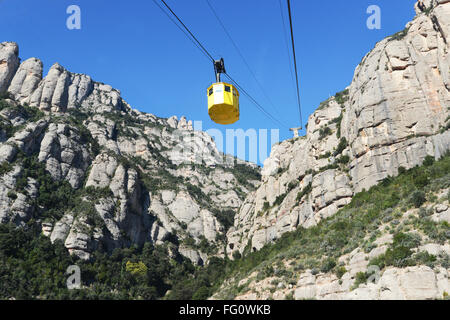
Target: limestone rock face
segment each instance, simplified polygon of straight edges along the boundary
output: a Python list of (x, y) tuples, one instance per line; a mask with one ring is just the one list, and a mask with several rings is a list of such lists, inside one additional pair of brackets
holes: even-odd
[(0, 94), (6, 91), (19, 65), (18, 48), (17, 44), (10, 42), (0, 43)]
[[(417, 15), (413, 21), (408, 23), (404, 31), (377, 43), (374, 49), (364, 57), (360, 65), (356, 67), (352, 82), (344, 91), (322, 103), (308, 119), (306, 136), (285, 141), (273, 147), (269, 158), (265, 161), (262, 173), (262, 183), (255, 193), (249, 194), (235, 218), (234, 226), (228, 233), (228, 255), (237, 250), (242, 253), (246, 247), (257, 250), (265, 244), (278, 238), (282, 233), (293, 230), (299, 226), (308, 227), (315, 225), (319, 221), (334, 214), (343, 206), (350, 202), (353, 195), (376, 184), (387, 177), (397, 175), (400, 166), (408, 169), (421, 164), (426, 156), (432, 156), (438, 159), (450, 148), (449, 113), (450, 97), (450, 2), (430, 0), (424, 2), (427, 8), (431, 8), (428, 14), (416, 6)], [(441, 218), (445, 220), (448, 215), (444, 212)]]
[(89, 76), (80, 74), (75, 74), (68, 71), (60, 64), (56, 63), (51, 67), (46, 77), (42, 78), (43, 65), (41, 61), (35, 58), (31, 58), (18, 65), (18, 48), (16, 44), (10, 43), (3, 43), (0, 49), (2, 65), (0, 82), (3, 86), (2, 91), (8, 91), (14, 99), (23, 104), (28, 104), (39, 108), (42, 110), (57, 112), (64, 112), (68, 109), (88, 108), (97, 112), (106, 112), (114, 110), (121, 110), (123, 107), (123, 102), (120, 96), (120, 92), (108, 85), (94, 82)]
[(35, 58), (30, 58), (23, 62), (20, 66), (13, 78), (11, 83), (8, 89), (8, 92), (11, 93), (14, 98), (21, 103), (26, 102), (26, 100), (36, 89), (42, 79), (43, 65), (41, 61)]
[[(56, 62), (43, 78), (43, 62), (33, 57), (19, 64), (18, 47), (16, 43), (0, 43), (0, 93), (9, 98), (1, 100), (0, 119), (0, 223), (14, 223), (20, 227), (32, 219), (39, 221), (43, 233), (53, 241), (62, 241), (70, 252), (84, 259), (90, 259), (93, 250), (111, 251), (116, 248), (153, 242), (156, 246), (171, 243), (172, 255), (183, 254), (197, 264), (204, 264), (211, 255), (224, 256), (226, 226), (222, 223), (239, 208), (246, 194), (259, 183), (258, 178), (242, 183), (234, 169), (235, 162), (253, 172), (257, 178), (260, 167), (219, 153), (211, 135), (193, 128), (192, 122), (185, 117), (164, 119), (132, 109), (122, 98), (119, 91), (106, 84), (96, 82), (86, 75), (72, 73)], [(203, 252), (208, 245), (208, 254)]]
[[(67, 109), (80, 107), (94, 91), (94, 85), (97, 89), (95, 98), (91, 97), (90, 103), (105, 104), (112, 104), (113, 99), (116, 107), (118, 105), (119, 94), (114, 91), (114, 97), (106, 98), (102, 95), (103, 91), (112, 92), (112, 88), (103, 88), (104, 85), (94, 84), (89, 76), (74, 74), (71, 73), (56, 62), (50, 69), (48, 74), (39, 84), (32, 94), (28, 95), (28, 99), (24, 99), (20, 102), (29, 104), (44, 110), (60, 111), (65, 112)], [(14, 88), (8, 89), (14, 94)]]
[(450, 286), (448, 271), (442, 268), (438, 270), (434, 270), (426, 266), (418, 266), (414, 267), (407, 267), (403, 269), (391, 267), (386, 269), (376, 283), (370, 283), (362, 285), (353, 290), (349, 290), (348, 285), (348, 277), (344, 276), (340, 282), (335, 275), (322, 275), (314, 276), (309, 272), (302, 275), (297, 285), (294, 296), (298, 300), (304, 299), (335, 300), (416, 300), (441, 299)]
[(80, 187), (83, 181), (85, 171), (89, 165), (90, 159), (89, 151), (83, 144), (77, 132), (65, 124), (59, 124), (51, 123), (48, 128), (41, 142), (38, 160), (46, 163), (46, 168), (54, 179), (60, 181), (65, 179), (75, 188)]

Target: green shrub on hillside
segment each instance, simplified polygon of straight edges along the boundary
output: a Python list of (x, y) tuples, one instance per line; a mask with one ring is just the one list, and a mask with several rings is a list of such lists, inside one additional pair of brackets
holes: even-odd
[(296, 201), (299, 202), (300, 202), (303, 197), (308, 194), (312, 191), (312, 184), (311, 182), (297, 194)]
[(343, 275), (347, 272), (346, 268), (343, 266), (338, 266), (340, 267), (335, 268), (335, 272), (337, 277), (340, 279), (341, 279)]
[(426, 202), (426, 196), (424, 192), (422, 191), (415, 191), (411, 196), (411, 203), (417, 208), (419, 208), (422, 204)]
[(321, 140), (328, 136), (332, 134), (332, 130), (327, 126), (325, 126), (319, 129), (319, 140)]
[(330, 258), (325, 259), (322, 264), (321, 268), (321, 272), (326, 273), (330, 271), (335, 267), (337, 263), (336, 264), (336, 259), (332, 258), (328, 257)]
[(27, 193), (26, 189), (28, 185), (28, 179), (32, 178), (37, 181), (38, 191), (38, 195), (34, 201), (37, 206), (46, 209), (41, 212), (41, 218), (51, 218), (58, 220), (62, 217), (66, 210), (73, 208), (77, 203), (78, 195), (77, 193), (66, 180), (56, 182), (46, 170), (44, 163), (39, 162), (36, 155), (24, 157), (22, 161), (22, 165), (23, 169), (16, 182), (16, 190), (21, 193)]
[(221, 210), (216, 208), (212, 208), (211, 211), (218, 221), (223, 225), (225, 234), (228, 231), (231, 226), (233, 226), (234, 222), (235, 211), (231, 209), (229, 209)]
[(377, 265), (381, 269), (387, 266), (404, 267), (411, 265), (414, 265), (414, 260), (410, 259), (413, 253), (412, 249), (417, 248), (420, 244), (420, 239), (418, 235), (416, 234), (401, 233), (401, 232), (394, 235), (393, 242), (384, 254), (377, 257), (373, 259), (369, 262), (369, 265)]
[(244, 164), (235, 164), (231, 171), (234, 175), (239, 183), (244, 185), (245, 186), (249, 184), (249, 181), (260, 181), (261, 177), (259, 170), (255, 169), (254, 168)]
[(360, 284), (364, 284), (366, 283), (368, 279), (368, 275), (364, 272), (358, 272), (355, 277), (355, 281), (351, 289), (353, 289), (358, 288)]
[(434, 157), (433, 157), (429, 155), (428, 155), (424, 158), (423, 165), (428, 167), (432, 165), (433, 164), (435, 160)]
[(350, 161), (350, 157), (348, 155), (344, 155), (340, 157), (336, 160), (338, 162), (336, 163), (344, 164), (348, 164)]
[(336, 156), (342, 153), (348, 145), (348, 143), (345, 137), (342, 137), (340, 140), (338, 145), (335, 151), (334, 152), (334, 156)]
[(13, 168), (13, 166), (7, 161), (3, 161), (0, 165), (0, 176), (2, 176), (7, 173), (11, 171)]
[(401, 40), (405, 38), (409, 31), (409, 27), (401, 31), (396, 33), (390, 37), (389, 36), (388, 41), (397, 41)]
[(349, 90), (347, 89), (344, 90), (340, 92), (337, 92), (335, 95), (335, 99), (338, 104), (343, 105), (347, 100), (348, 102), (349, 96)]

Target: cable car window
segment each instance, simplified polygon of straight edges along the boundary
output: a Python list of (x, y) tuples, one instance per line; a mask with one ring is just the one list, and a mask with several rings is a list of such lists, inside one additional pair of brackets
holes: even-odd
[(233, 87), (233, 95), (236, 96), (236, 91)]
[(212, 95), (213, 91), (213, 88), (209, 89), (209, 95)]
[(225, 91), (227, 92), (231, 92), (231, 88), (229, 86), (225, 86)]

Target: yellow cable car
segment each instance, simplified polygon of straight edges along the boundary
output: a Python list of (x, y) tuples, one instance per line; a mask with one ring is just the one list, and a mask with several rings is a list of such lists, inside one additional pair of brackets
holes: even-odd
[(207, 90), (208, 104), (208, 112), (211, 120), (219, 124), (227, 125), (228, 124), (232, 124), (239, 120), (239, 92), (233, 85), (220, 81), (220, 74), (225, 72), (224, 63), (223, 59), (214, 62), (214, 64), (217, 82), (212, 84)]
[(234, 123), (239, 120), (239, 94), (237, 90), (233, 85), (226, 83), (222, 82), (218, 82), (213, 84), (209, 87), (207, 92), (208, 96), (208, 112), (211, 120), (219, 124), (223, 124), (225, 125)]

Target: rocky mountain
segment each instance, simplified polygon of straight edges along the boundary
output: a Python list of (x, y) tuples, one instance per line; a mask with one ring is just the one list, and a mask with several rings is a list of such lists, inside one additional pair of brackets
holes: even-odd
[[(229, 258), (251, 255), (260, 250), (279, 246), (283, 239), (306, 229), (322, 230), (338, 223), (343, 215), (348, 217), (353, 198), (405, 171), (421, 165), (425, 159), (442, 159), (450, 148), (450, 1), (427, 0), (422, 7), (415, 3), (416, 16), (404, 30), (377, 43), (356, 68), (351, 84), (343, 91), (323, 102), (308, 120), (306, 136), (284, 141), (274, 147), (269, 158), (264, 162), (261, 185), (248, 195), (235, 218), (234, 226), (227, 232)], [(214, 298), (235, 297), (242, 299), (292, 298), (301, 299), (418, 299), (441, 298), (450, 290), (448, 262), (433, 269), (423, 265), (405, 267), (409, 264), (386, 268), (378, 284), (353, 290), (358, 277), (366, 275), (370, 260), (383, 256), (390, 246), (394, 246), (393, 233), (404, 230), (386, 227), (386, 220), (402, 221), (408, 217), (424, 218), (423, 212), (406, 204), (398, 207), (392, 206), (384, 222), (376, 219), (373, 233), (361, 233), (359, 238), (352, 240), (354, 245), (332, 253), (319, 254), (326, 243), (327, 235), (322, 233), (322, 243), (315, 243), (317, 253), (310, 250), (307, 255), (310, 259), (305, 262), (304, 255), (296, 255), (285, 249), (279, 249), (278, 256), (270, 261), (268, 251), (263, 254), (268, 258), (246, 274), (242, 274), (226, 281)], [(436, 190), (428, 190), (430, 200), (425, 207), (432, 219), (428, 222), (447, 231), (439, 241), (405, 222), (406, 228), (421, 238), (414, 250), (436, 256), (443, 255), (444, 261), (448, 261), (450, 211), (447, 200), (449, 175), (440, 177), (446, 182)], [(321, 270), (319, 266), (330, 260), (337, 267), (329, 268), (345, 270), (338, 276), (325, 267)], [(306, 239), (296, 245), (306, 247)], [(403, 197), (409, 200), (410, 194), (404, 193)]]
[(187, 121), (185, 117), (164, 119), (132, 109), (120, 96), (120, 92), (108, 85), (94, 81), (87, 75), (71, 73), (56, 62), (43, 79), (43, 63), (34, 57), (20, 63), (18, 44), (9, 42), (0, 43), (0, 92), (3, 98), (0, 103), (0, 222), (24, 225), (31, 220), (41, 224), (42, 232), (53, 241), (61, 240), (70, 252), (84, 259), (89, 259), (92, 252), (100, 248), (111, 253), (113, 249), (150, 242), (155, 244), (170, 243), (172, 255), (180, 253), (200, 265), (211, 255), (224, 256), (225, 234), (245, 196), (259, 184), (259, 167), (219, 153), (212, 138), (204, 132), (193, 130), (191, 121)]
[(421, 164), (427, 155), (439, 158), (450, 148), (450, 91), (450, 4), (446, 1), (427, 1), (427, 12), (423, 12), (416, 6), (417, 16), (404, 30), (376, 44), (375, 48), (364, 57), (360, 65), (356, 67), (352, 83), (344, 90), (322, 103), (308, 119), (306, 136), (284, 141), (273, 148), (270, 156), (264, 163), (261, 186), (246, 198), (236, 217), (234, 225), (227, 234), (230, 258), (233, 251), (258, 250), (266, 244), (279, 238), (284, 233), (302, 227), (310, 227), (330, 216), (349, 203), (353, 195), (378, 183), (387, 177), (396, 175), (400, 166), (408, 169)]

